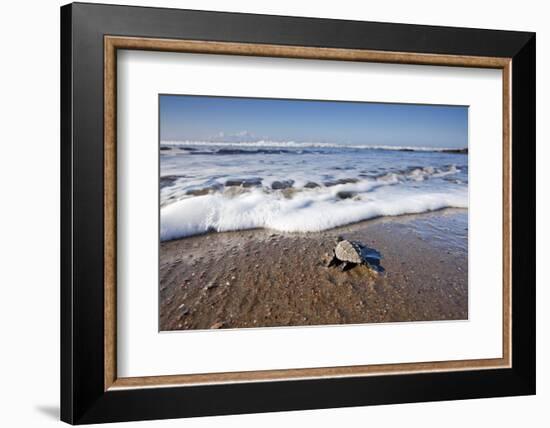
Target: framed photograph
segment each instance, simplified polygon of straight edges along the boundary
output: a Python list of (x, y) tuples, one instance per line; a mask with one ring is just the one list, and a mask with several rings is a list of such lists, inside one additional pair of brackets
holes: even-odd
[(75, 3), (61, 8), (61, 191), (62, 197), (61, 368), (61, 420), (75, 424), (535, 394), (535, 37), (533, 33)]

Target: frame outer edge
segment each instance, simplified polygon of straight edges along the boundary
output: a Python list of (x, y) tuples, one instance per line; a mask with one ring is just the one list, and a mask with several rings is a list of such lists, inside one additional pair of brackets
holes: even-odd
[(74, 423), (74, 396), (73, 331), (73, 274), (72, 269), (73, 259), (72, 255), (73, 223), (72, 197), (73, 187), (72, 131), (73, 84), (72, 65), (73, 60), (72, 5), (68, 4), (60, 8), (60, 21), (61, 25), (60, 40), (60, 126), (61, 133), (60, 150), (61, 171), (60, 176), (61, 197), (60, 202), (60, 221), (61, 239), (60, 248), (61, 252), (60, 263), (61, 288), (60, 315), (61, 330), (60, 341), (60, 420), (69, 423)]
[[(512, 259), (515, 264), (512, 271), (512, 299), (513, 369), (519, 380), (523, 394), (536, 394), (536, 388), (536, 181), (536, 33), (531, 33), (529, 39), (512, 59), (512, 130), (512, 173), (514, 177), (512, 184), (512, 206), (516, 207), (512, 212), (512, 237), (514, 244), (512, 248)], [(521, 173), (516, 172), (520, 169)]]
[[(315, 19), (276, 17), (223, 13), (89, 4), (64, 5), (61, 12), (61, 257), (61, 418), (67, 423), (105, 422), (320, 408), (531, 394), (535, 393), (535, 336), (534, 293), (534, 256), (534, 216), (529, 214), (534, 207), (534, 189), (523, 187), (534, 182), (534, 141), (535, 64), (534, 34), (530, 33), (372, 23), (348, 22)], [(418, 375), (400, 376), (396, 379), (380, 381), (376, 376), (367, 385), (355, 378), (328, 381), (296, 381), (291, 388), (277, 382), (223, 386), (104, 392), (103, 362), (98, 361), (97, 355), (105, 350), (104, 341), (99, 345), (97, 330), (103, 327), (103, 317), (93, 312), (105, 296), (91, 293), (98, 275), (88, 270), (91, 280), (84, 276), (81, 264), (73, 263), (73, 255), (97, 256), (98, 239), (93, 239), (89, 248), (83, 249), (76, 232), (91, 237), (76, 221), (82, 220), (82, 193), (96, 190), (96, 184), (87, 185), (82, 179), (97, 168), (96, 151), (89, 149), (103, 136), (103, 128), (97, 132), (99, 99), (103, 100), (97, 70), (99, 35), (155, 34), (167, 38), (199, 38), (206, 33), (205, 39), (255, 43), (259, 39), (277, 43), (286, 38), (299, 45), (301, 40), (312, 40), (321, 23), (330, 27), (329, 34), (345, 24), (354, 27), (352, 32), (323, 38), (318, 43), (329, 46), (374, 44), (376, 50), (384, 50), (378, 39), (367, 42), (350, 42), (350, 37), (361, 25), (376, 27), (382, 33), (392, 31), (389, 43), (398, 47), (401, 39), (393, 32), (443, 34), (448, 38), (442, 43), (430, 36), (418, 51), (438, 53), (450, 51), (460, 55), (466, 52), (494, 53), (498, 57), (513, 57), (512, 110), (521, 116), (512, 118), (514, 141), (522, 140), (522, 150), (533, 152), (522, 154), (519, 148), (512, 146), (515, 174), (515, 193), (526, 192), (518, 200), (527, 201), (526, 207), (517, 207), (523, 213), (512, 212), (513, 221), (527, 236), (518, 244), (522, 249), (513, 251), (513, 260), (521, 259), (521, 269), (533, 268), (520, 274), (514, 269), (514, 283), (526, 288), (512, 294), (521, 297), (521, 305), (516, 298), (512, 310), (514, 318), (513, 368), (486, 374), (478, 390), (466, 391), (467, 386), (482, 379), (477, 372), (429, 374), (422, 378), (426, 388), (410, 394), (412, 386), (421, 383)], [(207, 18), (223, 24), (221, 28), (202, 29), (201, 25)], [(256, 18), (269, 27), (255, 32), (248, 28)], [(272, 28), (275, 23), (288, 25), (290, 33), (276, 34)], [(81, 151), (92, 156), (89, 170)], [(518, 99), (517, 93), (523, 85), (528, 93)], [(305, 25), (304, 31), (293, 32), (300, 23)], [(518, 183), (518, 172), (529, 175)], [(206, 397), (223, 399), (207, 404)], [(518, 333), (526, 333), (527, 337), (518, 342)], [(94, 267), (98, 260), (91, 260), (85, 267)], [(79, 105), (84, 101), (92, 103), (86, 109)], [(247, 25), (235, 27), (231, 20)], [(526, 133), (525, 137), (519, 134), (518, 125)], [(533, 223), (522, 226), (518, 219)], [(452, 389), (446, 388), (451, 382), (456, 386)], [(252, 400), (244, 405), (243, 397)], [(485, 34), (488, 40), (478, 41)], [(448, 40), (457, 40), (457, 47)], [(86, 167), (83, 173), (77, 166)], [(512, 191), (512, 200), (518, 201)]]
[[(356, 48), (381, 51), (395, 51), (394, 44), (408, 45), (402, 52), (454, 55), (509, 58), (514, 56), (529, 39), (532, 34), (528, 32), (418, 24), (366, 21), (347, 19), (315, 18), (303, 16), (276, 15), (191, 9), (183, 9), (172, 7), (153, 7), (84, 3), (73, 3), (76, 10), (86, 15), (90, 22), (108, 17), (110, 22), (103, 27), (128, 27), (139, 25), (141, 30), (105, 32), (112, 35), (154, 37), (158, 32), (149, 22), (146, 15), (161, 19), (164, 24), (161, 38), (176, 38), (243, 43), (261, 43), (257, 39), (265, 39), (265, 34), (272, 40), (274, 45), (286, 45), (352, 49)], [(204, 29), (200, 23), (209, 20), (216, 29)], [(124, 25), (117, 26), (113, 21), (113, 17), (124, 17)], [(279, 27), (277, 34), (269, 34), (275, 24)], [(346, 31), (335, 32), (335, 27), (347, 26)], [(259, 28), (247, 30), (251, 25), (252, 20)]]

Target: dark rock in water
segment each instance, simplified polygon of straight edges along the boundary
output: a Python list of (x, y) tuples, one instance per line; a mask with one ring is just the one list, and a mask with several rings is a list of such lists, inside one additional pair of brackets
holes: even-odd
[(335, 195), (340, 199), (349, 199), (354, 197), (358, 194), (356, 192), (348, 191), (340, 191)]
[(219, 190), (220, 186), (211, 186), (202, 188), (195, 189), (191, 189), (187, 191), (186, 190), (186, 195), (199, 196), (205, 195), (217, 190)]
[(323, 183), (326, 187), (330, 187), (335, 186), (341, 184), (357, 183), (359, 180), (356, 178), (342, 178), (344, 179), (339, 179), (327, 181)]
[(229, 187), (234, 186), (251, 187), (260, 186), (262, 183), (262, 178), (256, 177), (252, 178), (232, 179), (227, 180), (225, 184), (225, 185)]
[(243, 187), (247, 187), (260, 186), (262, 183), (262, 179), (260, 178), (256, 178), (254, 179), (246, 180), (243, 184), (242, 183)]
[(278, 154), (289, 153), (289, 150), (277, 149), (254, 149), (248, 148), (244, 149), (234, 148), (222, 148), (215, 151), (215, 154), (220, 155), (244, 155), (267, 154)]
[(227, 148), (223, 148), (217, 150), (216, 154), (223, 155), (243, 154), (246, 154), (250, 152), (248, 150), (236, 149)]
[(305, 183), (304, 188), (312, 189), (310, 188), (317, 188), (321, 186), (317, 183), (313, 182), (310, 181), (310, 182)]
[(207, 188), (203, 188), (201, 189), (195, 189), (186, 191), (186, 195), (199, 196), (205, 195), (209, 193), (211, 189)]
[(445, 149), (441, 150), (442, 153), (459, 154), (468, 154), (468, 148), (463, 148), (461, 149)]
[(293, 186), (294, 182), (294, 180), (284, 180), (280, 181), (275, 181), (271, 184), (271, 188), (274, 190), (278, 190), (290, 188)]
[(164, 176), (160, 177), (160, 187), (162, 188), (170, 186), (177, 180), (180, 178), (184, 178), (186, 176), (178, 175), (167, 175), (169, 176)]
[(185, 149), (188, 150), (191, 155), (211, 155), (215, 154), (215, 152), (210, 150), (204, 150), (192, 149), (194, 150)]
[(160, 150), (163, 151), (171, 150), (171, 147), (167, 146), (162, 146), (161, 145)]

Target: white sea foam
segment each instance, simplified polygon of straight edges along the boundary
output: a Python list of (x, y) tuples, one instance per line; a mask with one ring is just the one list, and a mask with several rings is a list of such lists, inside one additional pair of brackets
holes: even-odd
[(230, 147), (253, 148), (287, 148), (291, 149), (308, 148), (340, 148), (363, 149), (391, 150), (400, 151), (433, 151), (458, 150), (462, 148), (436, 147), (400, 146), (378, 145), (348, 144), (341, 144), (318, 142), (273, 141), (260, 140), (256, 141), (228, 142), (206, 141), (188, 141), (167, 140), (160, 143), (164, 146), (184, 146), (207, 147)]
[(228, 196), (223, 193), (216, 193), (184, 199), (161, 208), (161, 241), (171, 240), (212, 231), (222, 232), (258, 228), (265, 228), (287, 232), (315, 232), (381, 216), (390, 216), (425, 212), (450, 207), (467, 208), (467, 188), (458, 187), (452, 192), (435, 192), (411, 191), (398, 186), (385, 186), (372, 191), (372, 184), (369, 193), (358, 193), (356, 197), (347, 199), (339, 199), (336, 194), (344, 189), (351, 191), (366, 191), (368, 186), (363, 183), (359, 185), (346, 184), (327, 188), (313, 189), (295, 194), (292, 198), (285, 197), (280, 191), (267, 193), (261, 189), (254, 189), (235, 196)]

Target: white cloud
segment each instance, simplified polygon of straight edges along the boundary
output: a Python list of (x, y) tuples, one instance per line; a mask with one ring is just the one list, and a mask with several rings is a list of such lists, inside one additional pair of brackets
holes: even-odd
[(259, 137), (251, 131), (247, 130), (241, 130), (241, 131), (230, 133), (222, 131), (218, 132), (212, 139), (214, 140), (233, 141), (252, 141), (258, 139), (265, 139), (268, 137)]
[(242, 130), (242, 131), (236, 133), (234, 136), (241, 137), (247, 137), (252, 136), (254, 135), (250, 132), (246, 130)]

